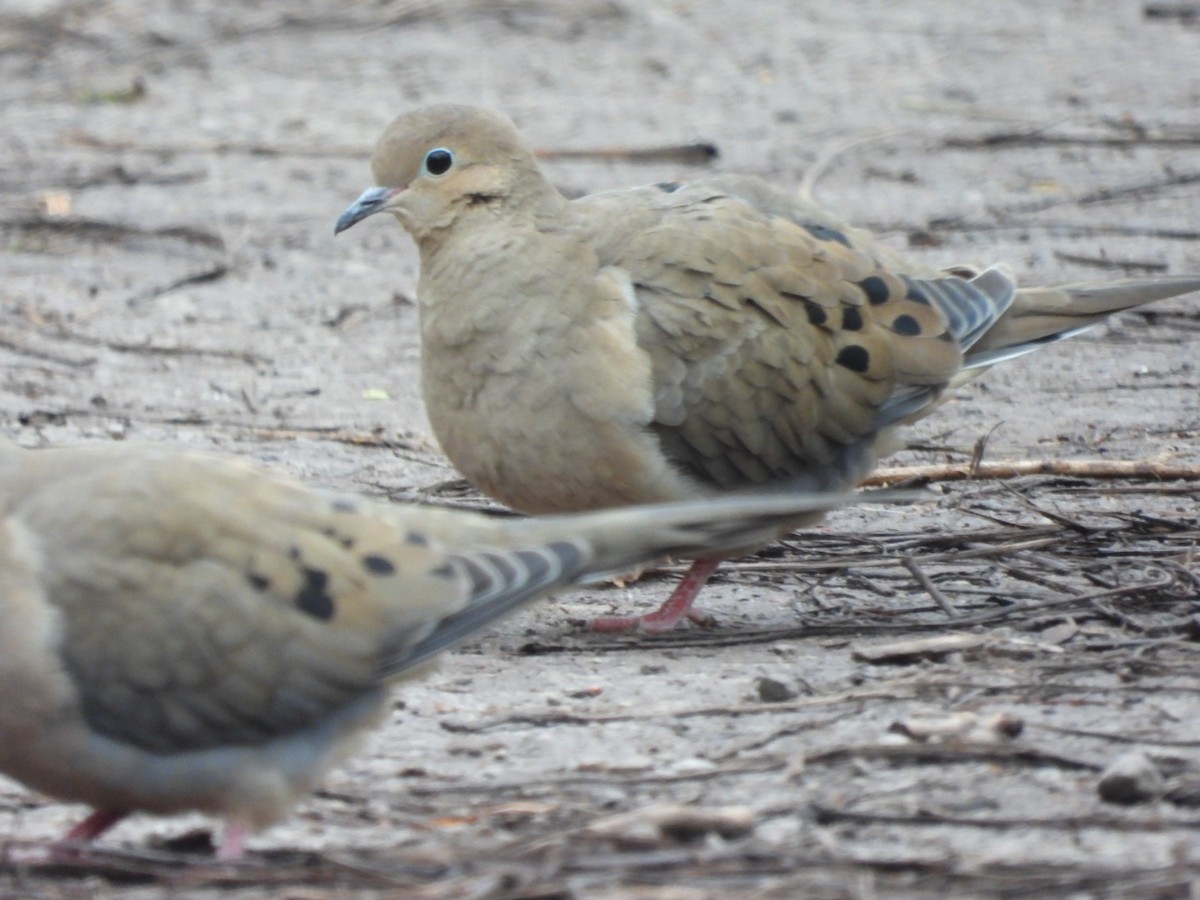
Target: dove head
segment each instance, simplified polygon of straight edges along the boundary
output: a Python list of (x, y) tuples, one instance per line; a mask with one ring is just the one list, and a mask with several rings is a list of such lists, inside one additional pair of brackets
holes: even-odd
[(477, 107), (439, 104), (401, 115), (388, 126), (373, 152), (371, 166), (376, 185), (366, 190), (337, 220), (335, 234), (378, 212), (391, 212), (418, 241), (452, 225), (471, 212), (494, 204), (523, 205), (551, 195), (562, 198), (541, 175), (532, 153), (511, 121), (501, 114)]

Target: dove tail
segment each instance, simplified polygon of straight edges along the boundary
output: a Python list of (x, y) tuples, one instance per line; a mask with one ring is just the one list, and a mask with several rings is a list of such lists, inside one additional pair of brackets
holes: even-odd
[(571, 516), (545, 517), (523, 521), (519, 541), (544, 535), (570, 535), (590, 548), (588, 558), (577, 574), (577, 582), (590, 582), (627, 571), (637, 565), (666, 556), (703, 556), (730, 553), (774, 540), (778, 535), (817, 521), (825, 511), (851, 503), (897, 502), (908, 497), (892, 491), (849, 492), (844, 485), (807, 484), (802, 480), (764, 486), (764, 490), (680, 503), (629, 507)]
[(1111, 314), (1159, 300), (1200, 290), (1200, 276), (1165, 276), (1157, 278), (1133, 279), (1103, 283), (1082, 283), (1049, 288), (1027, 288), (1019, 290), (1009, 308), (979, 339), (966, 354), (964, 368), (976, 370), (1035, 350), (1046, 344), (1069, 338), (1101, 322)]
[(451, 555), (448, 564), (471, 581), (472, 602), (463, 609), (442, 619), (416, 643), (407, 645), (399, 657), (389, 660), (388, 674), (392, 676), (414, 669), (508, 613), (555, 590), (572, 585), (590, 583), (630, 571), (637, 566), (669, 555), (701, 556), (735, 552), (774, 540), (778, 535), (817, 520), (824, 511), (852, 502), (888, 503), (913, 499), (911, 494), (889, 489), (856, 494), (823, 489), (814, 482), (807, 491), (792, 483), (774, 486), (775, 493), (742, 494), (680, 503), (639, 506), (577, 514), (506, 521), (509, 549), (462, 550)]

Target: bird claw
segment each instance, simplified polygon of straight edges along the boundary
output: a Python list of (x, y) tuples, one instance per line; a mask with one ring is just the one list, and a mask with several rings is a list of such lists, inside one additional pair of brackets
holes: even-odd
[(662, 609), (640, 616), (623, 616), (597, 617), (588, 623), (588, 630), (598, 633), (632, 633), (661, 634), (675, 629), (685, 617), (699, 627), (711, 628), (716, 626), (717, 620), (713, 615), (702, 610), (691, 609), (681, 614), (665, 613)]

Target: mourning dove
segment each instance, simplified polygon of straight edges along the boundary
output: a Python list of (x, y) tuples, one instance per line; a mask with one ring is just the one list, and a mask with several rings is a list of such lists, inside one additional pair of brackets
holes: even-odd
[[(913, 263), (821, 209), (752, 177), (721, 176), (599, 193), (568, 202), (547, 180), (509, 118), (481, 108), (441, 105), (402, 115), (386, 129), (371, 158), (376, 186), (367, 189), (336, 223), (337, 233), (374, 213), (391, 212), (416, 240), (422, 262), (418, 287), (424, 396), (434, 433), (452, 462), (474, 485), (517, 510), (532, 513), (575, 511), (694, 498), (782, 479), (855, 484), (894, 446), (894, 427), (930, 413), (947, 390), (986, 367), (1079, 332), (1115, 311), (1200, 289), (1200, 277), (1171, 277), (1020, 290), (1005, 268), (933, 270)], [(702, 620), (690, 605), (719, 559), (701, 556), (664, 607), (648, 616), (595, 620), (592, 628), (665, 630), (685, 616)]]
[(239, 856), (246, 828), (266, 827), (284, 816), (388, 709), (388, 686), (513, 608), (561, 587), (594, 580), (668, 554), (706, 552), (770, 539), (781, 525), (840, 502), (832, 496), (760, 495), (533, 520), (500, 519), (459, 511), (393, 505), (316, 491), (234, 459), (152, 446), (114, 445), (31, 451), (0, 445), (0, 771), (52, 796), (93, 805), (95, 813), (67, 834), (70, 840), (92, 839), (131, 811), (169, 814), (193, 809), (222, 816), (229, 822), (220, 853)]

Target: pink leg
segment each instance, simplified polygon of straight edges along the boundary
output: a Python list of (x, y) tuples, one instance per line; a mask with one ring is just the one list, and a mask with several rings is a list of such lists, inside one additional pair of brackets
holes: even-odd
[(128, 815), (128, 811), (102, 810), (95, 811), (85, 819), (70, 829), (63, 838), (63, 842), (86, 842), (94, 840)]
[(717, 559), (699, 559), (694, 562), (665, 603), (655, 612), (641, 616), (613, 617), (598, 617), (589, 623), (590, 631), (612, 633), (640, 630), (650, 633), (661, 633), (672, 629), (685, 617), (699, 625), (712, 625), (714, 620), (708, 614), (691, 608), (696, 597), (721, 562)]
[(80, 851), (76, 844), (90, 842), (104, 833), (128, 815), (127, 811), (101, 809), (95, 811), (86, 818), (68, 830), (60, 841), (47, 847), (45, 852), (38, 855), (38, 862), (74, 862), (80, 858)]
[(230, 861), (239, 859), (243, 856), (246, 833), (245, 825), (231, 821), (226, 824), (222, 841), (216, 852), (216, 859)]

